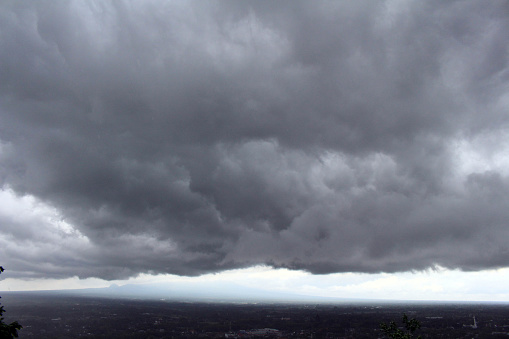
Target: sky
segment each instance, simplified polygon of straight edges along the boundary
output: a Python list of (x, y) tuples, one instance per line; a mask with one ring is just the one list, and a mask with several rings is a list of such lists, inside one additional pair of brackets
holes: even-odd
[(509, 4), (505, 1), (212, 1), (4, 1), (0, 3), (0, 263), (4, 268), (0, 290), (106, 286), (112, 282), (189, 281), (221, 279), (265, 286), (267, 280), (280, 282), (271, 288), (321, 295), (416, 299), (509, 300), (509, 34)]

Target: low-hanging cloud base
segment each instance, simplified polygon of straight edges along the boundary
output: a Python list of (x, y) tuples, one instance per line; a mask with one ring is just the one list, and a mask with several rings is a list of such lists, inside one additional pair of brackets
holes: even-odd
[(336, 272), (395, 272), (427, 269), (437, 266), (471, 271), (508, 266), (509, 174), (508, 144), (509, 8), (505, 1), (431, 2), (368, 1), (344, 2), (285, 2), (269, 5), (262, 2), (68, 2), (6, 2), (0, 6), (0, 195), (0, 256), (19, 278), (68, 277), (118, 279), (144, 274), (196, 275), (263, 264), (320, 274)]

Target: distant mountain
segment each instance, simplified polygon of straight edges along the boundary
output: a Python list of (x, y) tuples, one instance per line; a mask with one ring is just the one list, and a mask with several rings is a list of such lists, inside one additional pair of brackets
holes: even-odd
[(347, 299), (320, 297), (270, 291), (247, 287), (232, 283), (216, 282), (192, 282), (180, 283), (173, 282), (171, 283), (133, 284), (128, 284), (120, 286), (115, 284), (105, 288), (97, 288), (53, 291), (46, 291), (46, 293), (98, 297), (141, 299), (163, 299), (179, 301), (230, 302), (263, 303), (267, 302), (300, 303), (328, 303), (351, 302), (361, 302), (364, 300), (358, 299)]

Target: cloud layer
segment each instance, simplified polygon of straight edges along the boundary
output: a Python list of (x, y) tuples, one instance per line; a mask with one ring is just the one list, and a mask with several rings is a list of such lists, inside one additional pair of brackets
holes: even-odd
[(425, 269), (436, 265), (467, 270), (502, 267), (509, 264), (509, 193), (509, 34), (509, 7), (505, 1), (440, 2), (365, 1), (347, 2), (194, 2), (87, 2), (6, 2), (0, 12), (0, 155), (1, 203), (19, 207), (1, 209), (0, 255), (23, 277), (93, 277), (117, 279), (144, 273), (194, 275), (261, 264), (320, 273), (341, 272), (389, 272)]

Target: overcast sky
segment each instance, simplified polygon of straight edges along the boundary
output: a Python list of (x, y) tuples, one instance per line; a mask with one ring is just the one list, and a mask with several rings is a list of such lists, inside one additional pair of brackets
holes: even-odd
[(10, 277), (19, 279), (66, 278), (128, 279), (141, 274), (199, 275), (260, 265), (316, 274), (358, 272), (368, 273), (420, 271), (435, 267), (463, 271), (495, 270), (509, 265), (509, 3), (502, 1), (181, 1), (6, 1), (0, 7), (0, 259)]

